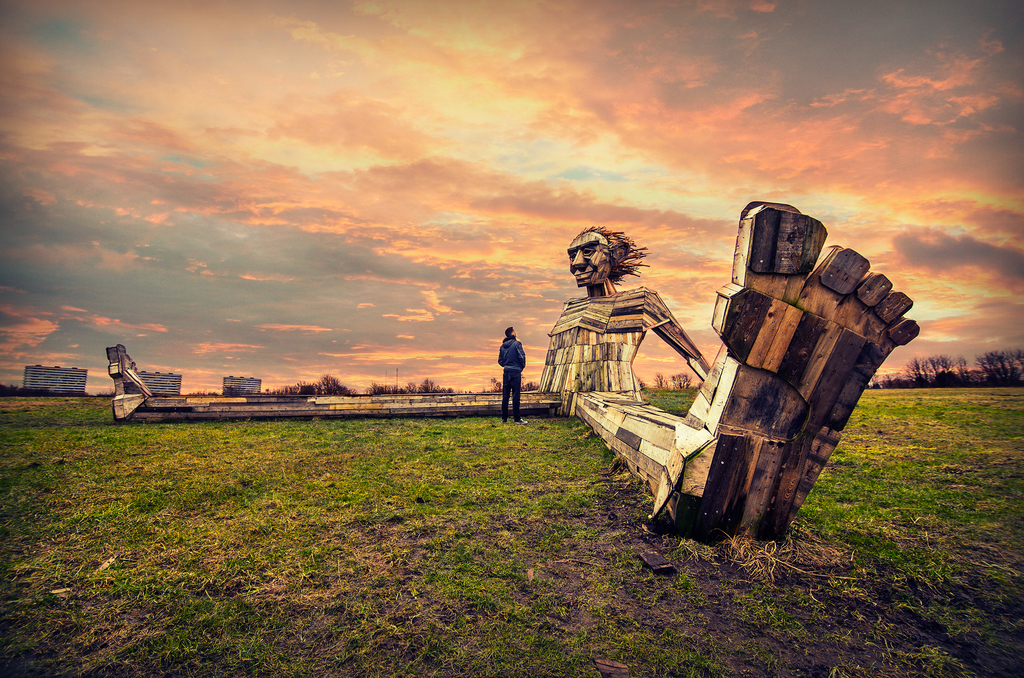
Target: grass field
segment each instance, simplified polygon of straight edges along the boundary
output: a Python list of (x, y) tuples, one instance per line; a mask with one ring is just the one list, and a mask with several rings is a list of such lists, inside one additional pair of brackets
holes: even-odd
[[(594, 658), (618, 660), (637, 676), (1024, 676), (1024, 389), (868, 391), (786, 539), (768, 544), (732, 540), (709, 546), (678, 538), (664, 521), (647, 521), (651, 498), (629, 475), (609, 472), (613, 457), (578, 419), (534, 419), (525, 427), (502, 425), (497, 418), (246, 422), (114, 425), (107, 400), (0, 398), (0, 674), (19, 676), (599, 676)], [(671, 411), (685, 410), (693, 392), (650, 392), (651, 402)], [(659, 552), (677, 568), (674, 574), (654, 575), (637, 556), (643, 550)]]

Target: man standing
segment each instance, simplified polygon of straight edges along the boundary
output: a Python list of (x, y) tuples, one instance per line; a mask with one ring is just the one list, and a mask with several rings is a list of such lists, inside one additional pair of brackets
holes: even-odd
[(527, 422), (520, 417), (521, 376), (526, 364), (525, 353), (521, 343), (517, 340), (514, 328), (510, 326), (505, 331), (505, 337), (499, 351), (498, 364), (504, 368), (502, 384), (502, 422), (507, 424), (509, 397), (511, 393), (513, 408), (514, 423), (523, 424)]

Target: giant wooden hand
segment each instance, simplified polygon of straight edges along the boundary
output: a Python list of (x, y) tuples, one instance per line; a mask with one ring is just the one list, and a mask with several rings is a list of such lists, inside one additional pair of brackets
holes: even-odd
[(886, 356), (898, 345), (906, 344), (920, 333), (916, 322), (902, 317), (912, 304), (906, 295), (893, 291), (885, 276), (868, 273), (869, 261), (852, 250), (834, 247), (815, 265), (827, 234), (821, 223), (784, 204), (752, 203), (742, 211), (731, 283), (720, 291), (713, 324), (725, 343), (685, 420), (637, 402), (626, 393), (576, 393), (572, 411), (590, 424), (634, 473), (648, 482), (655, 496), (654, 515), (666, 507), (683, 530), (705, 540), (718, 533), (774, 538), (785, 532), (835, 446), (861, 393)]

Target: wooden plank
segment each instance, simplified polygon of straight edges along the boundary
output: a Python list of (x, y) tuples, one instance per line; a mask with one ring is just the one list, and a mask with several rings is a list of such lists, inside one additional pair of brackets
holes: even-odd
[(789, 509), (788, 517), (783, 525), (776, 525), (774, 529), (780, 534), (784, 533), (793, 519), (816, 482), (820, 474), (841, 438), (840, 434), (827, 428), (822, 428), (815, 436), (811, 446), (795, 493)]
[(711, 442), (712, 438), (711, 434), (704, 427), (698, 428), (692, 427), (684, 421), (676, 424), (675, 429), (675, 437), (672, 449), (677, 452), (680, 456), (686, 459), (696, 455), (704, 446)]
[(740, 223), (733, 269), (733, 282), (749, 285), (749, 281), (742, 280), (743, 266), (753, 273), (805, 274), (812, 269), (827, 236), (827, 232), (821, 222), (798, 212), (763, 206), (747, 214)]
[(836, 246), (829, 248), (822, 260), (811, 274), (807, 276), (799, 295), (796, 305), (805, 311), (819, 316), (825, 319), (830, 319), (837, 305), (842, 301), (845, 296), (822, 284), (821, 277), (823, 273), (843, 248)]
[(867, 341), (863, 337), (842, 328), (815, 386), (811, 393), (805, 393), (810, 405), (807, 417), (807, 425), (816, 428), (824, 424), (834, 407), (840, 394), (848, 382), (851, 374), (854, 370), (861, 352)]
[(754, 218), (750, 216), (740, 220), (738, 229), (737, 240), (734, 252), (732, 276), (732, 283), (741, 286), (748, 286), (747, 278), (750, 271), (748, 264), (754, 226)]
[(728, 284), (717, 290), (715, 304), (712, 321), (712, 327), (720, 334), (724, 333), (725, 324), (730, 300), (735, 296), (742, 292), (744, 288), (735, 284)]
[(763, 207), (747, 216), (753, 216), (752, 231), (750, 241), (749, 257), (747, 264), (752, 271), (760, 273), (771, 273), (782, 272), (776, 270), (774, 266), (775, 262), (776, 246), (778, 239), (779, 225), (784, 213), (778, 210)]
[(698, 453), (686, 460), (679, 488), (681, 494), (698, 498), (703, 497), (712, 462), (714, 458), (717, 445), (717, 439), (715, 439), (706, 446), (700, 449)]
[(768, 372), (744, 366), (739, 366), (734, 384), (718, 425), (732, 428), (778, 440), (787, 440), (793, 438), (802, 430), (808, 414), (808, 404), (794, 386)]
[(740, 363), (731, 357), (727, 357), (724, 363), (722, 374), (715, 391), (715, 395), (711, 402), (707, 418), (704, 426), (713, 434), (715, 433), (725, 407), (729, 399)]
[(761, 368), (774, 372), (778, 371), (794, 337), (804, 314), (800, 309), (793, 305), (787, 304), (782, 317), (778, 322), (776, 333), (761, 362)]
[(837, 342), (845, 330), (834, 323), (827, 323), (807, 361), (799, 381), (793, 384), (806, 399), (810, 397), (817, 385)]
[(858, 287), (856, 292), (859, 299), (867, 306), (872, 307), (876, 305), (886, 297), (892, 289), (892, 283), (885, 275), (875, 272), (871, 272), (865, 277)]
[(757, 273), (748, 271), (746, 278), (746, 282), (745, 287), (762, 293), (770, 297), (778, 299), (783, 299), (790, 280), (793, 276), (789, 275), (768, 273)]
[(801, 318), (795, 331), (793, 337), (777, 371), (778, 375), (795, 385), (800, 382), (821, 336), (827, 331), (828, 323), (819, 317), (809, 313), (804, 313)]
[(854, 250), (844, 248), (836, 253), (822, 271), (820, 280), (822, 285), (844, 295), (853, 292), (867, 273), (870, 267), (869, 261)]
[(890, 292), (885, 298), (874, 307), (874, 312), (884, 323), (889, 324), (906, 313), (913, 305), (913, 301), (905, 294), (901, 292)]
[(718, 529), (728, 535), (741, 518), (747, 490), (744, 486), (753, 453), (751, 441), (748, 437), (724, 434), (719, 437), (711, 467), (706, 483), (696, 527), (697, 539), (708, 540)]
[(654, 327), (654, 332), (686, 360), (688, 364), (697, 374), (699, 378), (704, 379), (710, 370), (710, 366), (700, 352), (696, 345), (680, 326), (672, 318), (668, 323)]
[[(787, 303), (777, 299), (772, 299), (762, 324), (755, 337), (746, 361), (748, 366), (762, 368), (768, 356), (770, 350), (787, 318), (787, 313), (791, 310), (795, 311), (797, 317), (801, 314), (799, 310)], [(794, 321), (790, 330), (790, 339), (797, 326)], [(779, 355), (779, 363), (783, 356)], [(788, 346), (788, 339), (785, 344)]]
[(671, 574), (676, 572), (676, 568), (659, 553), (645, 550), (640, 552), (639, 556), (642, 562), (656, 574), (666, 575)]
[(620, 426), (615, 433), (615, 437), (630, 447), (635, 450), (639, 450), (641, 441), (644, 439), (629, 429)]
[(739, 360), (746, 361), (774, 300), (759, 292), (747, 289), (733, 296), (729, 302), (724, 325), (721, 334), (723, 340)]
[(630, 678), (628, 666), (619, 662), (613, 660), (602, 658), (594, 658), (593, 661), (602, 678)]
[(798, 509), (839, 440), (840, 434), (823, 427), (812, 434), (808, 433), (785, 445), (783, 449), (783, 464), (777, 477), (773, 495), (756, 538), (764, 540), (779, 538), (784, 534), (796, 512), (794, 505)]
[(909, 319), (903, 319), (888, 330), (888, 334), (892, 341), (898, 346), (906, 345), (920, 334), (920, 327), (916, 321)]
[(828, 428), (839, 431), (843, 430), (863, 391), (887, 355), (878, 344), (871, 342), (865, 342), (841, 392), (838, 396), (832, 410), (824, 423)]
[(760, 440), (752, 467), (742, 519), (737, 530), (737, 534), (746, 535), (756, 535), (767, 510), (778, 473), (782, 463), (782, 450), (784, 443), (766, 440)]

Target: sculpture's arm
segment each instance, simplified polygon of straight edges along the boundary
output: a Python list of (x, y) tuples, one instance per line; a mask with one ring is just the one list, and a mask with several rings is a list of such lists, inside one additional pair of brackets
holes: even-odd
[(710, 372), (710, 365), (664, 303), (656, 292), (648, 290), (645, 306), (645, 316), (652, 319), (653, 323), (645, 327), (646, 330), (652, 330), (663, 340), (686, 360), (689, 365), (701, 380), (705, 380)]

